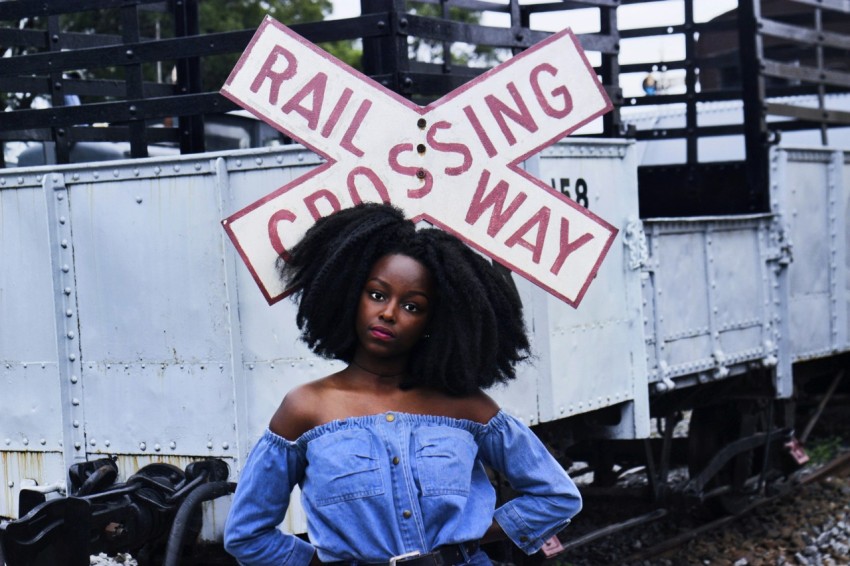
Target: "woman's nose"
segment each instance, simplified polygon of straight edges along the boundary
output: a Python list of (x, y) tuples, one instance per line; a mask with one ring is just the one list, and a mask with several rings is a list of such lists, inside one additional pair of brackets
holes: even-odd
[(382, 310), (379, 315), (379, 319), (386, 321), (395, 321), (395, 305), (391, 302), (387, 302)]

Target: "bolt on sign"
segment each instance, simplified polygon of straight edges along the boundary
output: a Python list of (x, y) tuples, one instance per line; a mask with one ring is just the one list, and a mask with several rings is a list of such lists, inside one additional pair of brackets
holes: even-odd
[(423, 219), (454, 235), (573, 306), (578, 306), (617, 233), (617, 229), (524, 171), (520, 162), (604, 113), (612, 106), (571, 30), (561, 31), (427, 106), (416, 105), (341, 62), (275, 20), (267, 16), (221, 90), (224, 95), (325, 158), (327, 162), (223, 220), (224, 227), (270, 304), (287, 295), (274, 267), (278, 257), (297, 242), (317, 218), (361, 202), (391, 202), (416, 221)]

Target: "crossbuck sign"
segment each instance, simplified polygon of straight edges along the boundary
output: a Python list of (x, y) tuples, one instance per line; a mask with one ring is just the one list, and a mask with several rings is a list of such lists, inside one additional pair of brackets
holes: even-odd
[(365, 201), (394, 203), (415, 221), (425, 220), (453, 234), (572, 305), (577, 307), (618, 232), (614, 227), (522, 170), (521, 161), (611, 109), (611, 105), (573, 34), (568, 29), (554, 35), (426, 107), (417, 106), (341, 62), (268, 16), (233, 70), (221, 93), (325, 158), (326, 163), (225, 219), (223, 225), (270, 304), (287, 295), (275, 269), (276, 260), (295, 244), (318, 218)]

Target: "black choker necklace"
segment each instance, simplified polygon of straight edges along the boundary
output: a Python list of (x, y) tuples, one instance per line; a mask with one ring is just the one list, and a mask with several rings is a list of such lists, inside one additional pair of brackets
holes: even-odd
[(384, 374), (372, 371), (364, 367), (352, 359), (350, 364), (355, 366), (361, 370), (372, 375), (383, 378), (392, 378), (401, 377), (404, 373), (404, 372), (396, 374)]

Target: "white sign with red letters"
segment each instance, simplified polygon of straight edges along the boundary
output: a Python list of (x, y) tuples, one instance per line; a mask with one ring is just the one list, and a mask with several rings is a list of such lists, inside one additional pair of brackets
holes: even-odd
[(612, 106), (571, 31), (559, 32), (427, 106), (418, 106), (342, 63), (274, 19), (266, 17), (222, 89), (224, 95), (325, 158), (326, 163), (225, 219), (223, 225), (270, 304), (287, 295), (274, 267), (278, 256), (291, 247), (318, 218), (360, 202), (392, 202), (414, 220), (424, 219), (454, 235), (575, 307), (579, 304), (617, 233), (616, 228), (524, 171), (520, 162), (609, 110)]

